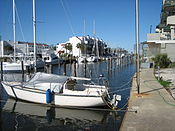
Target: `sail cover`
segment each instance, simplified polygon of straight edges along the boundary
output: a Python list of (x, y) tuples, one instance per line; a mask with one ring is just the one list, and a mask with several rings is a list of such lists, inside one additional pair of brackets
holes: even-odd
[(49, 74), (41, 72), (37, 72), (28, 82), (29, 83), (43, 83), (41, 82), (46, 83), (58, 83), (62, 84), (70, 77), (57, 75), (51, 74)]
[(24, 87), (28, 87), (33, 88), (44, 90), (50, 89), (55, 92), (60, 92), (60, 90), (61, 90), (64, 83), (68, 78), (71, 78), (66, 76), (61, 76), (57, 75), (44, 73), (40, 72), (39, 72), (35, 74), (29, 81), (24, 84)]

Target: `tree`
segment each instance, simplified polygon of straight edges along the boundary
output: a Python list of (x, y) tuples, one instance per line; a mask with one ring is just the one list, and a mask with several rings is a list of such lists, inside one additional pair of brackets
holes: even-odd
[(66, 54), (67, 52), (68, 49), (70, 53), (71, 51), (72, 53), (72, 44), (70, 43), (66, 43), (64, 48), (66, 49)]
[(80, 49), (82, 53), (85, 52), (85, 45), (81, 43), (78, 43), (76, 47)]
[(159, 54), (154, 57), (156, 58), (153, 58), (153, 60), (155, 63), (155, 67), (159, 67), (158, 66), (161, 68), (166, 68), (171, 64), (171, 60), (168, 58), (167, 54)]

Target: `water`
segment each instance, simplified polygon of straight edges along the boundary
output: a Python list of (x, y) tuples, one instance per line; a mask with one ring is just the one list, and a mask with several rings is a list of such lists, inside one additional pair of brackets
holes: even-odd
[[(63, 131), (61, 130), (68, 131), (88, 131), (86, 130), (95, 131), (115, 131), (119, 130), (125, 111), (112, 112), (101, 110), (72, 109), (47, 107), (42, 105), (34, 104), (20, 101), (16, 101), (12, 99), (8, 98), (8, 96), (1, 86), (1, 97), (0, 120), (0, 130), (8, 131), (19, 130), (23, 130), (28, 131), (35, 130), (50, 131), (54, 130)], [(85, 75), (84, 64), (77, 65), (77, 76), (82, 77), (86, 76), (87, 77), (91, 77), (95, 83), (99, 83), (102, 84), (102, 80), (98, 79), (104, 79), (104, 77), (99, 77), (101, 73), (107, 78), (109, 87), (111, 92), (116, 92), (114, 93), (122, 95), (122, 100), (119, 104), (118, 107), (125, 110), (129, 95), (131, 83), (130, 82), (132, 77), (135, 72), (135, 65), (131, 65), (125, 66), (118, 68), (117, 65), (113, 64), (112, 69), (107, 67), (109, 67), (108, 62), (101, 62), (99, 63), (91, 64), (87, 64), (86, 74)], [(53, 66), (52, 70), (54, 74), (64, 74), (63, 64), (62, 66)], [(68, 63), (66, 66), (67, 71), (67, 75), (73, 75), (73, 70), (74, 66)], [(13, 75), (6, 75), (12, 77), (10, 79), (20, 80), (22, 75), (20, 74)]]

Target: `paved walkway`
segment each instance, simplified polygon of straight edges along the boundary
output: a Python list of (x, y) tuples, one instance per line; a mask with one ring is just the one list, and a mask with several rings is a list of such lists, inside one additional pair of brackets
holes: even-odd
[(141, 72), (141, 83), (140, 87), (141, 89), (141, 93), (139, 96), (137, 93), (135, 78), (133, 80), (133, 84), (131, 93), (131, 97), (129, 103), (129, 109), (133, 110), (137, 110), (137, 113), (131, 112), (127, 112), (124, 118), (120, 131), (175, 131), (175, 101), (171, 96), (156, 80), (153, 74), (153, 69), (143, 69)]

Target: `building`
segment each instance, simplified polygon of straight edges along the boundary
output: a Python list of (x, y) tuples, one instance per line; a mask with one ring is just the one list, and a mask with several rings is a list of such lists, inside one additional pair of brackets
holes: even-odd
[[(16, 54), (19, 55), (19, 54), (24, 56), (28, 56), (33, 55), (34, 51), (34, 44), (29, 42), (23, 42), (17, 41), (16, 44)], [(8, 55), (13, 56), (13, 52), (14, 48), (13, 49), (14, 45), (14, 42), (9, 40), (10, 41), (1, 41), (0, 44), (1, 42), (0, 47), (0, 54), (1, 56)], [(46, 49), (47, 49), (51, 48), (46, 44), (42, 44), (36, 43), (36, 54), (38, 55), (42, 55), (42, 51)]]
[(175, 52), (174, 54), (175, 46), (175, 0), (163, 0), (162, 4), (162, 8), (160, 18), (160, 23), (161, 24), (157, 25), (155, 33), (153, 33), (147, 34), (147, 41), (143, 43), (148, 45), (146, 46), (145, 47), (146, 53), (146, 57), (151, 61), (151, 58), (156, 56), (158, 54), (166, 53), (172, 62), (175, 62)]
[(59, 55), (60, 56), (66, 54), (68, 54), (76, 57), (85, 55), (89, 56), (92, 55), (101, 56), (105, 55), (105, 49), (107, 46), (105, 42), (101, 39), (88, 36), (78, 36), (80, 37), (75, 36), (70, 38), (69, 39), (68, 41), (64, 43), (60, 43), (56, 45), (56, 50)]

